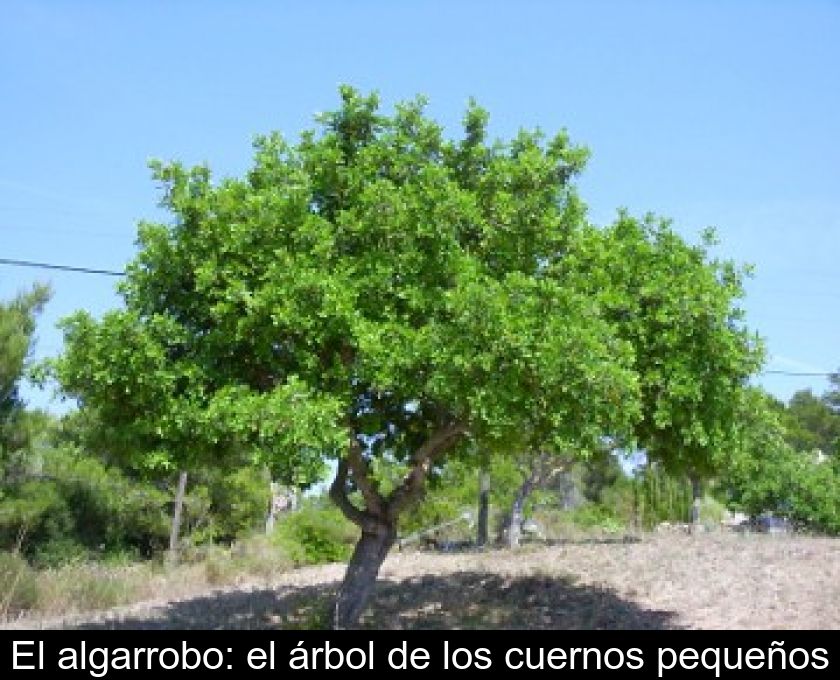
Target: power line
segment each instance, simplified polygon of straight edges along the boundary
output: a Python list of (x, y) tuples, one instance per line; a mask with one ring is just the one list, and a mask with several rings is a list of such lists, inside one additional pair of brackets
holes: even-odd
[(80, 273), (88, 274), (114, 276), (124, 276), (126, 273), (119, 271), (62, 265), (21, 260), (14, 259), (0, 258), (0, 265), (24, 267)]

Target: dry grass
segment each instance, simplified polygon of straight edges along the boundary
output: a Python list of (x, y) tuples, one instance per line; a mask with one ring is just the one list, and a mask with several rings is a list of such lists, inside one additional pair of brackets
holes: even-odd
[(234, 586), (241, 584), (269, 583), (281, 573), (292, 569), (292, 564), (264, 537), (254, 537), (226, 549), (215, 547), (185, 555), (181, 564), (170, 566), (158, 561), (119, 566), (96, 563), (84, 563), (37, 571), (29, 567), (23, 559), (14, 554), (0, 554), (0, 624), (13, 625), (17, 623), (79, 618), (92, 613), (138, 602), (161, 600), (172, 601), (192, 597), (213, 587)]
[[(531, 546), (514, 553), (503, 551), (445, 554), (416, 552), (392, 554), (384, 564), (374, 606), (363, 622), (369, 628), (655, 628), (840, 628), (840, 540), (814, 537), (717, 534), (646, 536), (636, 541), (604, 537), (575, 539), (549, 546)], [(260, 576), (238, 574), (238, 584), (210, 590), (195, 565), (161, 576), (154, 600), (112, 610), (105, 615), (23, 620), (16, 625), (55, 627), (156, 628), (285, 628), (327, 626), (329, 605), (343, 573), (343, 565), (328, 565)], [(181, 594), (171, 578), (189, 576)]]

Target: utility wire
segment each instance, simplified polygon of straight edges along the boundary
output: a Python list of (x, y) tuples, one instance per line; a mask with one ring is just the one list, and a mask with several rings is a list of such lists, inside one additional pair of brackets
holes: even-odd
[(63, 271), (88, 274), (114, 276), (123, 276), (126, 274), (119, 271), (62, 265), (21, 260), (4, 258), (0, 258), (0, 265), (14, 266)]

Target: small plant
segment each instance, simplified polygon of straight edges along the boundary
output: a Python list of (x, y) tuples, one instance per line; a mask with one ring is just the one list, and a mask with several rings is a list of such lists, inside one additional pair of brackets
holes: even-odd
[(358, 537), (358, 529), (341, 515), (337, 508), (310, 503), (299, 510), (286, 515), (277, 522), (273, 536), (273, 541), (296, 566), (346, 561), (352, 553), (353, 547)]

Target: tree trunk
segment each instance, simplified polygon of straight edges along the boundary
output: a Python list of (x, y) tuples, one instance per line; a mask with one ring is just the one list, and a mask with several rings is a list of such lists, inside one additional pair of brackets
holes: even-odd
[(520, 546), (524, 508), (525, 503), (528, 498), (534, 489), (539, 483), (542, 476), (542, 467), (546, 461), (541, 457), (534, 465), (530, 473), (518, 489), (511, 507), (511, 510), (508, 529), (508, 548), (515, 549)]
[(482, 469), (479, 474), (479, 503), (477, 523), (477, 545), (481, 547), (487, 545), (488, 537), (489, 503), (490, 476), (487, 470)]
[(692, 531), (696, 531), (699, 529), (700, 519), (700, 506), (702, 493), (700, 480), (696, 477), (691, 477), (692, 496), (691, 519), (691, 525)]
[(177, 561), (178, 547), (183, 505), (188, 476), (186, 471), (181, 471), (178, 484), (173, 512), (170, 535), (168, 560), (172, 562)]
[(530, 486), (527, 482), (520, 487), (517, 493), (512, 505), (508, 530), (508, 547), (514, 550), (520, 546), (524, 504), (526, 499), (530, 492)]
[(550, 456), (542, 452), (532, 460), (527, 476), (517, 491), (510, 511), (508, 526), (508, 546), (512, 549), (518, 548), (520, 544), (524, 507), (526, 501), (534, 489), (544, 483), (554, 474), (564, 469), (565, 465), (549, 466)]
[(379, 570), (397, 536), (396, 525), (383, 522), (363, 530), (349, 563), (335, 604), (333, 625), (335, 629), (348, 629), (356, 626), (374, 590)]
[[(404, 510), (419, 499), (422, 494), (426, 477), (435, 460), (456, 443), (466, 432), (465, 426), (455, 421), (442, 426), (414, 452), (409, 470), (402, 482), (384, 498), (370, 473), (369, 463), (356, 436), (352, 436), (346, 457), (338, 459), (336, 475), (328, 493), (346, 518), (361, 528), (362, 533), (346, 570), (344, 579), (337, 596), (333, 614), (333, 625), (335, 629), (351, 628), (356, 626), (373, 593), (380, 568), (397, 537), (397, 519)], [(355, 507), (348, 495), (350, 476), (365, 502), (365, 510)]]

